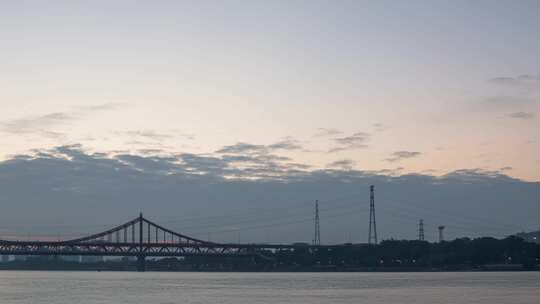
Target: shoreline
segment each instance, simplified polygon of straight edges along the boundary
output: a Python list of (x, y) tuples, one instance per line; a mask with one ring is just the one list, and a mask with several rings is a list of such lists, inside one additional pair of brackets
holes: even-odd
[[(474, 267), (422, 268), (372, 268), (368, 267), (342, 268), (325, 269), (321, 268), (299, 268), (255, 269), (211, 268), (201, 269), (189, 268), (179, 269), (152, 267), (147, 267), (146, 272), (212, 272), (216, 273), (231, 272), (235, 272), (244, 273), (248, 272), (257, 273), (354, 273), (413, 273), (456, 272), (536, 272), (540, 271), (540, 267), (526, 268), (520, 265), (510, 265), (503, 267), (499, 267), (496, 265), (487, 265), (483, 266)], [(39, 267), (10, 267), (0, 266), (0, 271), (51, 271), (96, 272), (138, 272), (135, 266), (118, 265), (118, 267), (102, 267), (95, 265), (90, 265), (87, 267), (55, 267), (45, 266)]]

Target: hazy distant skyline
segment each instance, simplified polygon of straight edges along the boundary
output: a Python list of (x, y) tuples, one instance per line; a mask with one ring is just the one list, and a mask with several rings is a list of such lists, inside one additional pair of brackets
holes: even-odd
[(0, 93), (0, 157), (5, 160), (22, 153), (69, 144), (80, 144), (88, 151), (105, 153), (158, 154), (190, 153), (222, 156), (225, 147), (245, 144), (267, 147), (284, 162), (295, 163), (314, 170), (334, 167), (364, 170), (390, 170), (403, 173), (418, 172), (440, 175), (459, 169), (477, 169), (502, 172), (511, 176), (532, 181), (540, 180), (539, 132), (540, 84), (540, 3), (536, 1), (406, 1), (336, 1), (163, 1), (135, 4), (128, 1), (15, 1), (5, 1), (0, 12), (0, 82), (2, 86)]

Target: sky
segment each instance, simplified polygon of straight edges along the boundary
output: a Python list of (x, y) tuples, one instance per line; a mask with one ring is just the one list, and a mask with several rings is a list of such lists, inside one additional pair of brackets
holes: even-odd
[[(150, 170), (136, 162), (152, 163), (152, 174), (178, 174), (181, 165), (181, 174), (209, 175), (253, 187), (252, 181), (272, 183), (332, 172), (341, 179), (351, 173), (392, 178), (422, 176), (434, 183), (458, 175), (467, 179), (472, 175), (505, 180), (509, 184), (537, 185), (540, 180), (540, 2), (530, 1), (341, 1), (1, 1), (0, 20), (0, 169), (9, 180), (31, 167), (53, 175), (63, 169), (41, 169), (41, 161), (55, 159), (52, 163), (72, 168), (61, 161), (78, 161), (70, 152), (110, 166), (131, 165), (138, 171)], [(14, 204), (28, 197), (14, 193), (0, 200)], [(58, 197), (64, 200), (84, 200), (78, 191)], [(36, 187), (20, 177), (13, 186)], [(492, 192), (474, 198), (486, 203)], [(22, 171), (11, 171), (16, 164)]]

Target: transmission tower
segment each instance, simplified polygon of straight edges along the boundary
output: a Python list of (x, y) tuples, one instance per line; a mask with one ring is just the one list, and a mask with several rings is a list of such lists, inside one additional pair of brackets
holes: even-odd
[(375, 212), (375, 202), (374, 187), (372, 184), (370, 187), (370, 212), (369, 227), (368, 244), (376, 244), (378, 243), (377, 236), (376, 221)]
[(442, 225), (438, 227), (439, 233), (439, 242), (443, 242), (444, 240), (444, 236), (443, 231), (444, 233), (445, 226), (442, 226)]
[(423, 241), (425, 240), (424, 231), (424, 223), (422, 219), (420, 219), (419, 223), (418, 236), (418, 240)]
[(320, 222), (319, 213), (318, 200), (316, 200), (315, 205), (315, 216), (314, 220), (315, 224), (315, 230), (314, 234), (313, 245), (320, 245), (321, 241), (320, 240)]

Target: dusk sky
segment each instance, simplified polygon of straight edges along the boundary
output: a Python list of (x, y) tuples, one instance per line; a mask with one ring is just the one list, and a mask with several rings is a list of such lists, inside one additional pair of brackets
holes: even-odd
[[(256, 179), (319, 171), (361, 172), (397, 176), (413, 173), (440, 178), (458, 170), (493, 175), (506, 175), (525, 182), (540, 182), (540, 1), (146, 1), (1, 1), (0, 14), (0, 159), (5, 166), (15, 159), (33, 159), (44, 153), (68, 159), (72, 150), (125, 164), (135, 157), (175, 158), (172, 163), (186, 165), (190, 158), (227, 161), (226, 178)], [(261, 164), (278, 169), (259, 172)]]
[(282, 155), (320, 169), (343, 159), (353, 168), (371, 170), (403, 168), (403, 172), (431, 172), (438, 175), (457, 169), (479, 168), (493, 171), (504, 170), (506, 174), (528, 180), (540, 181), (540, 147), (538, 110), (540, 106), (540, 7), (538, 1), (413, 2), (309, 1), (222, 1), (162, 1), (160, 5), (117, 1), (56, 1), (48, 2), (6, 1), (0, 10), (1, 70), (0, 154), (3, 159), (34, 149), (77, 143), (89, 150), (108, 153), (120, 150), (135, 153), (150, 149), (166, 153), (214, 153), (224, 146), (242, 143), (265, 145), (286, 141), (299, 147), (278, 151)]

